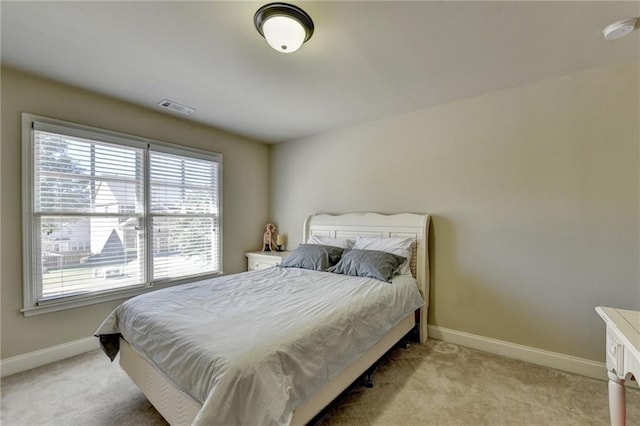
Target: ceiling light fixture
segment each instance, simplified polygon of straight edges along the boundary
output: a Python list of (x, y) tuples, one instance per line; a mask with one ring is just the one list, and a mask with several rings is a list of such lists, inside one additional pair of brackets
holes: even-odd
[(285, 3), (270, 3), (259, 8), (254, 16), (254, 23), (257, 30), (266, 40), (272, 48), (281, 53), (292, 53), (299, 49), (303, 43), (310, 39), (314, 30), (314, 25), (312, 20), (306, 12), (297, 6)]
[(620, 38), (628, 34), (634, 30), (636, 24), (637, 18), (628, 18), (613, 22), (603, 29), (603, 35), (606, 40), (612, 40)]

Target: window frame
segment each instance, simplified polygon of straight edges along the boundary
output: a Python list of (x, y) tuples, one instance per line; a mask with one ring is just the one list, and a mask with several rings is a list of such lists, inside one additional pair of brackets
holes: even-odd
[[(22, 204), (23, 306), (21, 310), (24, 316), (30, 316), (131, 297), (140, 294), (158, 289), (223, 275), (223, 158), (222, 154), (151, 139), (93, 127), (23, 112), (21, 116), (22, 122)], [(206, 273), (173, 279), (151, 280), (149, 268), (145, 266), (144, 283), (138, 286), (106, 290), (88, 294), (61, 297), (38, 302), (38, 297), (42, 292), (42, 283), (37, 281), (34, 275), (36, 258), (37, 244), (35, 238), (36, 226), (34, 175), (34, 128), (39, 126), (41, 130), (55, 132), (66, 135), (131, 147), (143, 148), (145, 168), (143, 180), (143, 187), (145, 194), (143, 215), (145, 223), (144, 241), (147, 265), (153, 261), (151, 232), (150, 187), (149, 153), (153, 151), (170, 153), (217, 162), (217, 191), (218, 211), (217, 216), (218, 272)]]

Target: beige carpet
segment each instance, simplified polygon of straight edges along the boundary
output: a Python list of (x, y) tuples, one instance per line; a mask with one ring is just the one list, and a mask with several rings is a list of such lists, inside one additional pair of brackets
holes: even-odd
[[(379, 365), (374, 375), (375, 386), (370, 389), (354, 385), (313, 421), (317, 425), (394, 425), (608, 425), (607, 383), (529, 364), (430, 339), (426, 345), (412, 344), (408, 350), (396, 349)], [(164, 421), (122, 371), (117, 363), (111, 364), (102, 353), (96, 351), (67, 360), (5, 378), (2, 382), (1, 424), (5, 426), (36, 425), (166, 425)], [(628, 425), (640, 425), (640, 390), (630, 388), (627, 393)]]

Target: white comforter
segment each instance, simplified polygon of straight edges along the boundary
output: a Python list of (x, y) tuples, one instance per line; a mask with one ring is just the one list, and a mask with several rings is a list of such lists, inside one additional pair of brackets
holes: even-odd
[(101, 325), (95, 335), (120, 334), (137, 350), (147, 357), (177, 386), (203, 405), (194, 422), (198, 425), (256, 425), (289, 424), (294, 410), (372, 346), (391, 328), (424, 303), (411, 277), (396, 277), (393, 283), (321, 272), (276, 267), (266, 270), (243, 273), (155, 291), (131, 299), (119, 306)]

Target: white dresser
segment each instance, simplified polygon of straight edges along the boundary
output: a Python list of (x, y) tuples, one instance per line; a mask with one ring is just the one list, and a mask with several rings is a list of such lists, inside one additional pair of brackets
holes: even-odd
[(633, 375), (636, 379), (640, 379), (640, 312), (606, 307), (596, 307), (596, 311), (606, 323), (606, 364), (609, 380), (609, 400), (610, 418), (612, 426), (624, 426), (626, 422), (626, 407), (624, 382)]
[(291, 253), (286, 251), (279, 252), (275, 251), (268, 252), (260, 251), (254, 251), (245, 253), (248, 261), (248, 271), (258, 270), (267, 268), (278, 265)]

